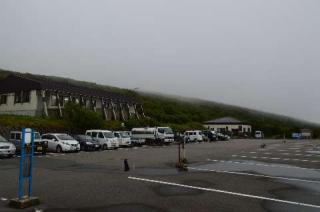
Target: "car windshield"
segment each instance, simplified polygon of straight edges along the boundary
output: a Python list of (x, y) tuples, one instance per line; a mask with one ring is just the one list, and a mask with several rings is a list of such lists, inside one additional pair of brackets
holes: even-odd
[(66, 134), (60, 134), (62, 135), (57, 135), (58, 139), (63, 140), (74, 140), (72, 137)]
[(103, 133), (105, 137), (106, 138), (114, 138), (114, 134), (110, 132), (105, 132)]
[(37, 131), (35, 134), (35, 139), (41, 139), (41, 137), (39, 133)]
[(3, 137), (0, 135), (0, 142), (7, 142), (7, 140)]
[(158, 131), (162, 133), (171, 134), (173, 134), (173, 132), (171, 128), (159, 128)]
[(123, 138), (129, 138), (130, 137), (128, 133), (126, 132), (122, 132), (121, 135)]
[(82, 136), (82, 138), (81, 139), (89, 141), (93, 141), (93, 138), (90, 136)]
[(82, 140), (90, 140), (91, 142), (92, 138), (93, 137), (86, 135), (78, 135), (77, 137)]

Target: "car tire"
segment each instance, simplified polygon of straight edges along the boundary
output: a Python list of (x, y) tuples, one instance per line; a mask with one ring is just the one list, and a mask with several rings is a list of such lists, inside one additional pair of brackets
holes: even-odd
[(58, 145), (56, 148), (56, 152), (58, 153), (62, 153), (62, 149), (61, 146)]
[(103, 144), (102, 148), (103, 150), (107, 150), (108, 148), (106, 144)]

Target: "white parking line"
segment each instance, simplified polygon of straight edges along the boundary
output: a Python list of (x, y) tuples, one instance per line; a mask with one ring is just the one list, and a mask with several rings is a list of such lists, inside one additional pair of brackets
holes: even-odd
[(210, 172), (223, 173), (230, 174), (241, 175), (257, 177), (269, 178), (274, 179), (278, 179), (292, 181), (297, 181), (311, 183), (315, 183), (320, 184), (320, 181), (310, 180), (301, 179), (297, 178), (291, 178), (276, 176), (265, 175), (259, 174), (253, 174), (241, 172), (226, 171), (222, 170), (220, 170), (204, 169), (200, 168), (188, 167), (188, 169), (200, 171)]
[(272, 198), (265, 197), (261, 196), (257, 196), (248, 194), (233, 192), (229, 191), (221, 190), (210, 188), (200, 187), (182, 184), (176, 183), (150, 179), (134, 177), (129, 176), (128, 179), (139, 181), (154, 183), (172, 186), (182, 187), (192, 189), (207, 191), (225, 194), (255, 199), (271, 201), (275, 202), (301, 206), (315, 208), (320, 208), (320, 206), (318, 205), (309, 204), (305, 203), (290, 201)]
[(231, 161), (218, 160), (212, 159), (207, 159), (207, 161), (215, 162), (226, 163), (240, 164), (249, 165), (257, 166), (272, 167), (284, 168), (293, 169), (309, 170), (316, 171), (320, 171), (320, 169), (305, 168), (303, 167), (290, 166), (271, 164), (266, 164), (250, 162), (249, 163), (247, 162)]

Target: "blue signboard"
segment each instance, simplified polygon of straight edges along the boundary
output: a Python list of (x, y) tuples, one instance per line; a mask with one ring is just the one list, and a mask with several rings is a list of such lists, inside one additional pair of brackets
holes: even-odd
[[(34, 130), (32, 129), (27, 128), (22, 130), (21, 149), (20, 167), (19, 176), (19, 184), (18, 199), (21, 200), (25, 196), (31, 197), (32, 195), (32, 170), (33, 166), (34, 146), (34, 141), (35, 137)], [(25, 195), (24, 186), (26, 181), (27, 181), (28, 187), (28, 191), (27, 195)]]

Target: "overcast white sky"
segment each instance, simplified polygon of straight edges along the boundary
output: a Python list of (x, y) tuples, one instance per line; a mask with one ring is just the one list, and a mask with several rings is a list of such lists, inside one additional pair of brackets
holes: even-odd
[(138, 87), (143, 90), (201, 98), (221, 102), (282, 114), (320, 123), (320, 0), (99, 0), (0, 0), (0, 67), (11, 70), (67, 77), (127, 88)]

